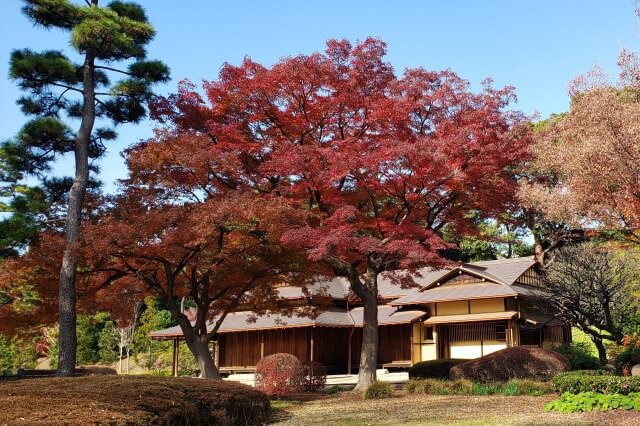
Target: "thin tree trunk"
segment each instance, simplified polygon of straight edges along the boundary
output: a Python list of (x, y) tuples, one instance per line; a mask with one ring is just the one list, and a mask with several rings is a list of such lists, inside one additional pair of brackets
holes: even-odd
[(354, 390), (364, 391), (372, 384), (376, 381), (377, 358), (378, 348), (378, 335), (377, 274), (371, 271), (367, 271), (366, 285), (357, 292), (358, 296), (362, 299), (363, 307), (363, 334), (358, 377), (358, 381)]
[(118, 374), (122, 374), (122, 364), (123, 350), (122, 346), (120, 346), (119, 351), (119, 359)]
[[(68, 209), (66, 219), (65, 231), (66, 241), (59, 278), (59, 353), (57, 375), (62, 376), (72, 376), (75, 371), (77, 342), (76, 325), (76, 289), (75, 285), (77, 262), (77, 244), (79, 240), (82, 209), (89, 176), (88, 155), (90, 139), (95, 119), (94, 57), (89, 51), (86, 55), (83, 67), (83, 107), (81, 124), (75, 139), (75, 178), (69, 193)], [(91, 2), (96, 4), (97, 0)]]
[(598, 351), (598, 354), (600, 362), (604, 367), (608, 362), (605, 345), (604, 344), (602, 339), (598, 337), (594, 336), (592, 336), (592, 340), (594, 343)]

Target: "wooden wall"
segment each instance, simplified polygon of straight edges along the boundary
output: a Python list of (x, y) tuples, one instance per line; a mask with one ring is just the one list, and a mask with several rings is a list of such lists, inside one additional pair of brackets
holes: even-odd
[[(310, 361), (311, 339), (312, 332), (314, 343), (314, 359), (328, 366), (342, 366), (346, 368), (348, 356), (348, 345), (349, 335), (353, 329), (352, 342), (352, 365), (357, 366), (359, 362), (362, 339), (362, 329), (341, 328), (307, 327), (270, 330), (227, 333), (221, 335), (219, 339), (219, 366), (224, 367), (255, 366), (260, 359), (262, 349), (265, 356), (275, 353), (281, 352), (293, 354), (302, 361)], [(388, 363), (392, 361), (411, 359), (411, 323), (402, 325), (384, 326), (379, 327), (379, 341), (378, 364)]]

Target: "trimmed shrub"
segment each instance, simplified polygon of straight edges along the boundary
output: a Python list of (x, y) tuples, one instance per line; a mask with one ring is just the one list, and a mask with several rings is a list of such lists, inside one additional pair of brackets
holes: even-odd
[(556, 347), (553, 350), (565, 356), (570, 361), (572, 370), (597, 370), (602, 368), (602, 366), (599, 359), (592, 354), (588, 345), (586, 342), (575, 342), (573, 343)]
[(452, 367), (461, 363), (467, 362), (469, 360), (461, 359), (441, 359), (437, 360), (433, 360), (420, 362), (413, 365), (408, 372), (410, 379), (422, 379), (426, 378), (445, 379), (449, 378), (449, 372)]
[(389, 398), (393, 396), (393, 386), (391, 383), (379, 381), (376, 381), (367, 388), (364, 393), (364, 399), (376, 399)]
[(551, 383), (528, 380), (514, 380), (504, 383), (474, 383), (465, 379), (454, 381), (450, 381), (434, 379), (421, 379), (417, 380), (410, 380), (404, 387), (404, 391), (409, 394), (442, 395), (504, 395), (508, 396), (525, 395), (539, 396), (544, 394), (553, 393), (554, 389)]
[(451, 384), (453, 382), (437, 379), (412, 379), (406, 383), (403, 389), (406, 393), (413, 394), (438, 395), (448, 395), (452, 394), (452, 388)]
[(569, 370), (571, 366), (567, 358), (556, 352), (536, 347), (521, 346), (501, 350), (477, 359), (458, 364), (450, 369), (450, 380), (467, 379), (480, 383), (493, 382), (503, 382), (513, 379), (525, 379), (548, 380), (560, 372)]
[(255, 387), (270, 396), (284, 397), (299, 393), (302, 389), (304, 381), (304, 369), (298, 358), (293, 355), (285, 353), (277, 353), (263, 358), (257, 363), (255, 373)]
[(602, 369), (600, 370), (573, 370), (561, 373), (560, 373), (555, 377), (560, 376), (568, 375), (587, 376), (594, 376), (613, 375), (613, 373), (612, 372), (607, 370)]
[(269, 399), (265, 394), (249, 386), (232, 382), (186, 378), (166, 378), (150, 376), (94, 376), (90, 377), (25, 379), (0, 384), (0, 424), (48, 425), (53, 424), (78, 425), (96, 424), (125, 425), (173, 424), (259, 425), (267, 423), (270, 413)]
[(553, 384), (556, 391), (560, 393), (568, 392), (575, 394), (586, 392), (597, 392), (603, 394), (621, 394), (625, 395), (631, 393), (640, 392), (640, 377), (627, 377), (615, 376), (606, 374), (598, 375), (575, 374), (569, 373), (559, 374), (553, 378)]
[(324, 389), (326, 384), (327, 376), (326, 367), (322, 363), (315, 361), (311, 361), (303, 363), (304, 372), (303, 389), (308, 392), (315, 392)]
[(615, 394), (606, 395), (594, 392), (582, 392), (577, 394), (563, 393), (560, 398), (545, 405), (544, 409), (546, 412), (551, 411), (556, 411), (564, 413), (587, 412), (597, 410), (602, 411), (606, 411), (614, 409), (619, 409), (640, 411), (640, 393), (631, 393), (627, 395)]
[(450, 383), (450, 388), (453, 395), (468, 395), (473, 394), (473, 390), (474, 386), (473, 382), (465, 379), (457, 380)]

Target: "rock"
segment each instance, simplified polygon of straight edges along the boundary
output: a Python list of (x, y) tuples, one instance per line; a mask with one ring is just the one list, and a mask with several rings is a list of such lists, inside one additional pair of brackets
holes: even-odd
[(635, 364), (631, 369), (631, 375), (634, 376), (640, 376), (640, 364)]

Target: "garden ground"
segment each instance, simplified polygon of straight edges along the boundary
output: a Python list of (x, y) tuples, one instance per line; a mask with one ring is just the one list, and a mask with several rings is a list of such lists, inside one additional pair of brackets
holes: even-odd
[(489, 424), (504, 425), (629, 425), (640, 424), (640, 413), (621, 410), (614, 411), (571, 414), (547, 413), (543, 412), (543, 406), (558, 396), (550, 395), (541, 397), (525, 396), (450, 396), (406, 395), (398, 391), (392, 399), (363, 400), (360, 396), (348, 391), (335, 395), (304, 398), (298, 401), (273, 401), (272, 405), (277, 411), (274, 417), (274, 424), (283, 425), (339, 425), (343, 426), (378, 425), (485, 425)]

